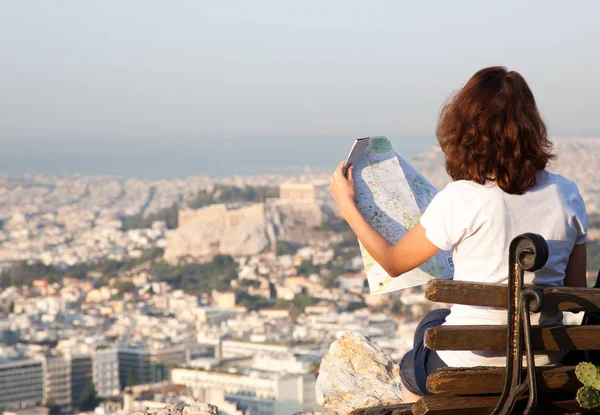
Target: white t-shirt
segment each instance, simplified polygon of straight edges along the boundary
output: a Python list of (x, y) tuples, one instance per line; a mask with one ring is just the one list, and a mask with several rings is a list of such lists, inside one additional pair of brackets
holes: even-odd
[[(567, 262), (575, 244), (586, 242), (587, 226), (587, 217), (585, 205), (576, 185), (562, 176), (541, 170), (537, 175), (537, 184), (521, 195), (512, 195), (504, 192), (494, 183), (481, 185), (471, 181), (460, 180), (449, 184), (435, 196), (420, 220), (430, 241), (442, 250), (452, 250), (454, 266), (454, 280), (506, 284), (508, 279), (508, 253), (511, 240), (522, 233), (531, 232), (539, 234), (545, 238), (549, 247), (549, 257), (545, 266), (534, 273), (525, 272), (525, 283), (546, 286), (563, 286)], [(489, 307), (471, 306), (455, 304), (444, 325), (482, 325), (507, 324), (507, 311)], [(437, 351), (442, 360), (450, 367), (505, 366), (505, 352)], [(562, 312), (549, 314), (531, 314), (531, 324), (562, 324)], [(556, 364), (560, 354), (536, 355), (536, 365)]]

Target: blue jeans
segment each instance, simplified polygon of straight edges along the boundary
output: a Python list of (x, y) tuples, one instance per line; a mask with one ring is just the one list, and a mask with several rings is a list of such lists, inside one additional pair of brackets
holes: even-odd
[(411, 392), (417, 395), (422, 396), (431, 395), (426, 388), (426, 384), (427, 376), (433, 373), (436, 373), (439, 368), (447, 366), (438, 355), (435, 351), (427, 348), (424, 343), (425, 331), (429, 328), (440, 326), (445, 322), (446, 317), (450, 314), (450, 310), (446, 309), (436, 309), (427, 314), (419, 324), (415, 332), (413, 345), (413, 349), (406, 353), (401, 361), (400, 368), (400, 376), (405, 387)]

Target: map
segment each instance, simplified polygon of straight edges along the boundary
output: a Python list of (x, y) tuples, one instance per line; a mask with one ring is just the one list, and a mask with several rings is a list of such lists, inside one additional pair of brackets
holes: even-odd
[[(368, 137), (356, 140), (346, 163), (355, 165), (353, 172), (357, 207), (367, 222), (391, 243), (396, 244), (404, 234), (418, 223), (420, 218), (437, 191), (417, 169), (395, 150), (387, 137)], [(451, 253), (447, 251), (442, 251), (419, 267), (393, 279), (360, 244), (360, 248), (371, 294), (375, 295), (423, 284), (433, 278), (451, 279), (454, 271)]]

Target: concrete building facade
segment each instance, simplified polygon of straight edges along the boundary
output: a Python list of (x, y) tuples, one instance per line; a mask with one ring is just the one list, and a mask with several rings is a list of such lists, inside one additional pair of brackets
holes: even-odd
[(185, 385), (192, 389), (193, 393), (199, 396), (207, 389), (218, 389), (222, 390), (227, 400), (237, 402), (240, 408), (245, 409), (248, 415), (288, 415), (299, 411), (316, 409), (316, 400), (314, 396), (315, 381), (313, 375), (268, 373), (260, 373), (256, 372), (246, 375), (230, 373), (210, 372), (194, 369), (177, 368), (172, 370), (171, 379), (172, 383)]
[(65, 407), (71, 405), (71, 373), (70, 360), (60, 354), (58, 355), (44, 355), (39, 358), (42, 364), (44, 372), (44, 397), (43, 402), (47, 405), (51, 404)]
[(89, 390), (93, 381), (93, 371), (92, 356), (89, 354), (75, 354), (70, 356), (71, 366), (71, 397), (72, 405), (77, 406), (81, 403), (83, 397)]
[(97, 349), (94, 354), (93, 376), (94, 382), (98, 396), (105, 398), (119, 395), (121, 388), (121, 384), (119, 374), (119, 369), (118, 352), (116, 348), (111, 348), (107, 349)]
[(128, 386), (133, 381), (135, 385), (160, 382), (169, 378), (171, 369), (177, 366), (182, 365), (187, 361), (187, 351), (185, 345), (179, 345), (162, 348), (149, 348), (145, 347), (125, 348), (118, 349), (118, 362), (119, 378), (121, 387)]
[(8, 409), (17, 409), (34, 407), (42, 402), (44, 397), (44, 373), (41, 361), (30, 359), (21, 359), (19, 360), (0, 361), (0, 407)]

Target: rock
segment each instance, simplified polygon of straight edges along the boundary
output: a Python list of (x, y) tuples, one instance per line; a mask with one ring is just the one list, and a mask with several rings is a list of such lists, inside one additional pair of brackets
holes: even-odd
[(275, 246), (277, 240), (284, 240), (290, 242), (305, 243), (323, 237), (323, 231), (315, 229), (333, 215), (329, 207), (319, 203), (291, 203), (272, 201), (273, 202), (236, 205), (215, 204), (197, 210), (181, 209), (178, 218), (178, 228), (167, 233), (164, 260), (175, 264), (182, 257), (191, 256), (201, 261), (210, 261), (217, 253), (235, 256), (248, 256), (255, 255)]
[(214, 204), (201, 209), (179, 211), (179, 226), (176, 230), (168, 232), (164, 258), (170, 262), (175, 262), (181, 257), (188, 255), (198, 258), (203, 261), (210, 261), (216, 254), (244, 255), (254, 255), (264, 250), (269, 244), (269, 239), (265, 231), (266, 227), (264, 208), (263, 204), (256, 204), (235, 209), (222, 204)]
[[(218, 408), (214, 405), (206, 403), (199, 403), (192, 405), (186, 405), (181, 412), (181, 415), (218, 415)], [(176, 413), (171, 415), (180, 415)]]
[(399, 365), (361, 334), (346, 332), (339, 339), (332, 343), (328, 352), (322, 360), (316, 385), (317, 400), (320, 405), (341, 415), (347, 415), (354, 409), (402, 403)]
[(175, 404), (170, 404), (160, 409), (155, 409), (144, 412), (136, 412), (129, 415), (218, 415), (218, 409), (216, 406), (202, 402), (195, 402), (192, 404), (181, 403)]

